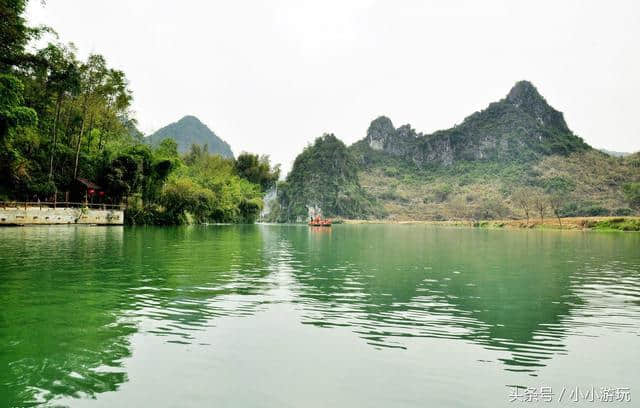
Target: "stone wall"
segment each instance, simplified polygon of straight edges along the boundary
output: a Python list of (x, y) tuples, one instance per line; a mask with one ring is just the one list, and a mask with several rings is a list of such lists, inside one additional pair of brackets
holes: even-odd
[(124, 215), (123, 210), (115, 209), (64, 208), (54, 208), (34, 206), (25, 207), (0, 207), (0, 225), (34, 225), (39, 224), (43, 225), (54, 224), (87, 224), (110, 225), (123, 225)]

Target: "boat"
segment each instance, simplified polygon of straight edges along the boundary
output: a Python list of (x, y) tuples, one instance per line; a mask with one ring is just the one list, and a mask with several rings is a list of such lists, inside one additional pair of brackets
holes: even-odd
[(309, 226), (316, 227), (329, 227), (332, 225), (332, 221), (329, 219), (323, 219), (320, 217), (314, 217), (316, 218), (311, 218), (311, 219), (308, 224)]

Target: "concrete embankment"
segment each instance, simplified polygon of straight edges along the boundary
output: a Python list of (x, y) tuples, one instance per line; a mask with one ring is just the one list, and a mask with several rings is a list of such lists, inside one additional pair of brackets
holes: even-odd
[(0, 226), (5, 225), (40, 225), (63, 224), (85, 224), (108, 225), (122, 225), (124, 218), (123, 210), (119, 209), (106, 209), (79, 207), (54, 208), (43, 206), (20, 206), (18, 207), (8, 207), (0, 208)]

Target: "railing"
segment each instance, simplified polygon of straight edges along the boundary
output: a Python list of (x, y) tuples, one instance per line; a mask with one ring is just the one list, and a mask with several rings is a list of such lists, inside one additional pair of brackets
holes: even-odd
[(0, 208), (16, 208), (39, 207), (40, 209), (45, 208), (85, 208), (109, 210), (124, 210), (124, 204), (107, 204), (97, 203), (75, 202), (51, 202), (47, 201), (31, 202), (4, 202), (0, 201)]

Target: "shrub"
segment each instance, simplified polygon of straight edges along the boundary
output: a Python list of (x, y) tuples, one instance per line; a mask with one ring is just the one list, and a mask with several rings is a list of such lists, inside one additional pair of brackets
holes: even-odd
[(446, 201), (450, 194), (453, 190), (452, 187), (448, 184), (447, 184), (442, 183), (435, 186), (434, 185), (433, 192), (434, 200), (437, 202), (442, 202)]
[(597, 229), (611, 229), (625, 231), (640, 231), (640, 220), (621, 218), (615, 218), (613, 219), (600, 221), (589, 225)]
[[(571, 202), (560, 209), (558, 212), (561, 217), (568, 217), (591, 216), (603, 216), (610, 215), (611, 211), (608, 209), (599, 205)], [(615, 215), (629, 215), (627, 214), (612, 214)]]
[(633, 210), (630, 208), (617, 208), (612, 211), (612, 215), (617, 216), (629, 216), (633, 214)]
[(384, 168), (384, 172), (385, 176), (390, 177), (397, 177), (400, 173), (400, 171), (395, 167), (389, 166)]
[(610, 214), (610, 210), (604, 207), (596, 205), (591, 206), (587, 207), (584, 210), (584, 214), (581, 215), (590, 216), (605, 216)]
[(575, 190), (575, 183), (574, 181), (561, 176), (556, 176), (551, 178), (544, 180), (543, 184), (544, 190), (548, 193), (566, 193)]
[(631, 207), (636, 208), (640, 208), (640, 182), (636, 182), (632, 183), (628, 183), (623, 186), (623, 191), (625, 198), (628, 202)]
[(479, 205), (472, 210), (472, 215), (473, 219), (488, 220), (504, 218), (509, 212), (509, 210), (499, 198), (493, 197), (487, 197), (482, 200)]

